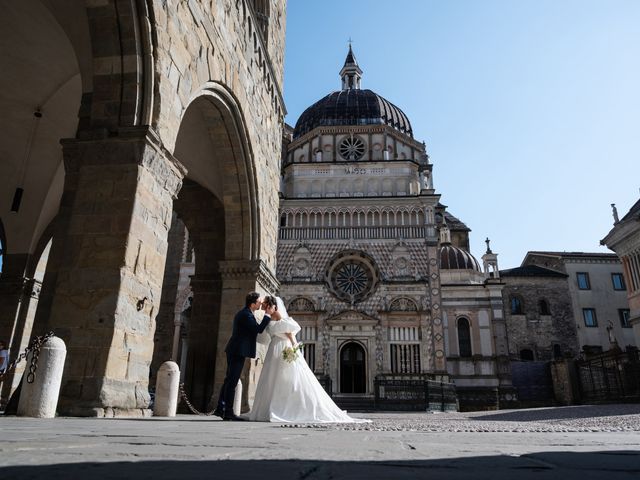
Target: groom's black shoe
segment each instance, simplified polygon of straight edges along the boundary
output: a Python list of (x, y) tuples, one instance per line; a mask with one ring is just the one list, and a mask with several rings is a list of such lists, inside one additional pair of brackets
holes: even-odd
[(223, 418), (224, 421), (245, 421), (245, 419), (240, 417), (233, 414), (229, 414), (231, 415), (225, 415)]
[(217, 408), (213, 411), (212, 415), (222, 418), (224, 418), (224, 414), (223, 410)]

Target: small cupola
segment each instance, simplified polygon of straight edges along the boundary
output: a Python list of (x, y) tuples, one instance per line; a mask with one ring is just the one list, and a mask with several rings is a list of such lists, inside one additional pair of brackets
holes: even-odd
[(350, 43), (348, 53), (344, 65), (339, 73), (342, 80), (342, 90), (352, 90), (350, 89), (360, 90), (362, 71), (358, 65), (352, 50), (351, 44)]

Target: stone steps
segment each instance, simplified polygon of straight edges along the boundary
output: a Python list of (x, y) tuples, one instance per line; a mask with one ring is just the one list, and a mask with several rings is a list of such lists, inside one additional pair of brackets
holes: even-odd
[(356, 411), (360, 412), (371, 411), (375, 411), (375, 400), (373, 396), (348, 396), (334, 395), (333, 399), (338, 406), (343, 409), (349, 411)]

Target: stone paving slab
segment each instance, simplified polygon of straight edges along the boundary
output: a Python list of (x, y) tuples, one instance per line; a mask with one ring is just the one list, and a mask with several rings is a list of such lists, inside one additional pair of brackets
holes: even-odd
[(201, 478), (288, 479), (360, 478), (365, 479), (443, 478), (448, 479), (623, 479), (640, 478), (640, 404), (597, 407), (573, 407), (512, 411), (432, 414), (426, 413), (380, 413), (355, 415), (373, 420), (371, 424), (339, 425), (299, 425), (241, 422), (225, 422), (209, 417), (179, 416), (173, 419), (105, 419), (71, 418), (41, 419), (0, 417), (0, 479), (138, 478), (143, 479)]

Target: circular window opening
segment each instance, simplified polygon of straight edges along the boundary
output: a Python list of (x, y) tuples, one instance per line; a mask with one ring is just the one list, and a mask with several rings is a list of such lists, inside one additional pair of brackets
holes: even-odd
[(361, 159), (364, 154), (365, 150), (365, 146), (363, 141), (359, 138), (351, 136), (351, 137), (346, 138), (340, 143), (339, 150), (340, 155), (346, 160), (357, 160)]
[(345, 252), (334, 259), (327, 271), (327, 282), (332, 292), (339, 298), (352, 304), (357, 303), (365, 299), (371, 294), (375, 287), (379, 276), (372, 260), (360, 252)]

